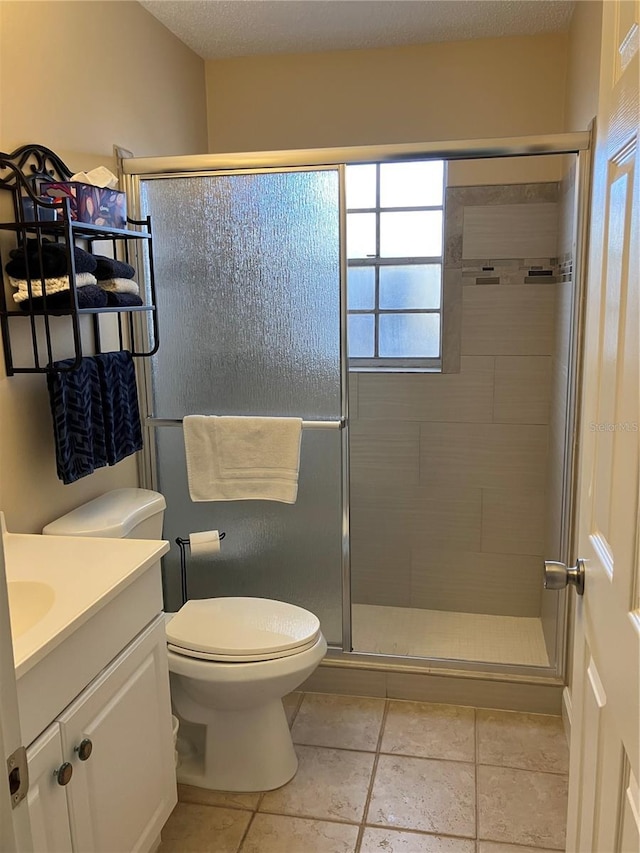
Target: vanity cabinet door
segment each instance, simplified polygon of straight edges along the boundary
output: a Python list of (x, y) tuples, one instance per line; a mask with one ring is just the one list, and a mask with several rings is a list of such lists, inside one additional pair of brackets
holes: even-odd
[(164, 621), (160, 616), (85, 690), (60, 718), (64, 756), (73, 763), (74, 773), (68, 792), (73, 849), (79, 853), (107, 853), (151, 850), (157, 841), (161, 830), (176, 803), (176, 787)]
[[(58, 772), (64, 763), (61, 734), (59, 724), (55, 722), (38, 738), (30, 746), (27, 751), (27, 759), (29, 774), (29, 788), (27, 800), (34, 850), (38, 853), (70, 853), (72, 846), (67, 803), (67, 785), (62, 785), (58, 780)], [(60, 776), (60, 781), (65, 781), (64, 772)]]

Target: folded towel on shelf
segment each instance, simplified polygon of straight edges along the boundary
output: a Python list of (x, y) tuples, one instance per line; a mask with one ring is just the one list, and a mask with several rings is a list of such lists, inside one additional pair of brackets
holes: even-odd
[(93, 256), (97, 262), (97, 267), (95, 273), (98, 280), (117, 278), (132, 279), (135, 274), (135, 268), (126, 262), (100, 255)]
[(53, 422), (57, 470), (58, 476), (65, 484), (69, 484), (108, 464), (101, 389), (97, 364), (93, 358), (82, 358), (78, 369), (69, 371), (59, 370), (74, 364), (74, 358), (54, 363), (53, 370), (46, 374)]
[[(31, 278), (31, 296), (36, 297), (48, 296), (61, 292), (70, 290), (70, 282), (68, 274), (60, 276), (42, 279), (36, 278)], [(9, 282), (14, 289), (13, 298), (17, 304), (29, 299), (29, 280), (9, 276)], [(78, 290), (83, 287), (97, 284), (97, 280), (92, 273), (78, 273), (75, 278), (75, 283)], [(44, 281), (44, 292), (42, 286)]]
[[(25, 279), (29, 276), (32, 280), (43, 276), (48, 279), (63, 276), (69, 272), (67, 258), (67, 249), (66, 244), (45, 241), (41, 242), (41, 253), (38, 252), (38, 240), (27, 240), (26, 251), (23, 247), (12, 250), (9, 254), (12, 259), (4, 267), (9, 276), (19, 279)], [(78, 247), (73, 248), (75, 269), (76, 273), (94, 273), (97, 267), (97, 262), (94, 256)]]
[(143, 300), (139, 295), (131, 293), (125, 293), (102, 290), (102, 292), (107, 300), (107, 304), (113, 307), (118, 306), (122, 307), (133, 306), (139, 306), (143, 305)]
[(104, 290), (113, 292), (124, 293), (139, 294), (139, 285), (132, 279), (116, 277), (107, 279), (98, 280), (98, 283)]
[(141, 449), (143, 445), (142, 433), (138, 401), (135, 369), (131, 353), (127, 351), (117, 351), (94, 356), (98, 371), (102, 401), (107, 458), (110, 465), (115, 465), (126, 457)]
[[(106, 307), (109, 303), (109, 294), (97, 285), (93, 284), (88, 284), (77, 288), (77, 302), (79, 308), (99, 308)], [(71, 307), (71, 291), (67, 289), (62, 291), (50, 294), (47, 289), (46, 306), (47, 310), (55, 311), (55, 309), (67, 309)], [(39, 310), (44, 309), (45, 300), (41, 297), (33, 298), (31, 303), (24, 301), (19, 302), (19, 306), (23, 311)]]
[(297, 497), (302, 420), (298, 418), (224, 417), (196, 415), (188, 415), (183, 420), (184, 437), (189, 490), (192, 501), (237, 500), (272, 500), (294, 504)]

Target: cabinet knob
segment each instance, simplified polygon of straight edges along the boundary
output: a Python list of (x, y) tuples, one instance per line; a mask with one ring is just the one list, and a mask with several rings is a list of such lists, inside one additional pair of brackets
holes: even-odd
[(73, 773), (73, 769), (72, 765), (68, 762), (64, 762), (58, 769), (54, 771), (54, 776), (56, 777), (57, 783), (61, 786), (66, 786), (70, 781)]
[(76, 752), (80, 761), (84, 761), (88, 760), (92, 753), (92, 747), (93, 749), (92, 741), (88, 738), (84, 738), (78, 746), (74, 747), (74, 752)]

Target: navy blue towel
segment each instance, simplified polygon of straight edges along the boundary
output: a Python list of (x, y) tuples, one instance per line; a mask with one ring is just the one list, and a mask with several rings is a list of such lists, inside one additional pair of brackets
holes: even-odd
[(95, 255), (94, 257), (97, 263), (95, 274), (98, 280), (104, 280), (114, 278), (120, 278), (133, 279), (136, 273), (135, 268), (126, 262), (100, 255)]
[(140, 306), (144, 303), (139, 295), (133, 293), (113, 291), (103, 291), (107, 297), (107, 304), (110, 306), (119, 306), (123, 307), (130, 306)]
[(97, 364), (93, 358), (82, 358), (79, 368), (69, 371), (56, 370), (73, 365), (74, 358), (54, 363), (53, 370), (47, 373), (47, 379), (53, 423), (58, 477), (67, 485), (108, 464), (102, 396)]
[[(11, 259), (5, 266), (6, 273), (17, 279), (47, 277), (58, 277), (68, 274), (67, 253), (66, 244), (44, 241), (40, 243), (40, 253), (38, 253), (38, 241), (35, 239), (27, 241), (26, 247), (15, 249), (9, 252)], [(76, 273), (94, 273), (98, 265), (96, 258), (91, 254), (78, 247), (73, 247), (75, 269)]]
[[(108, 293), (96, 284), (76, 288), (78, 308), (98, 308), (105, 307), (109, 304)], [(67, 309), (71, 307), (71, 295), (69, 289), (51, 294), (46, 297), (46, 310), (53, 312), (57, 309)], [(44, 298), (35, 296), (30, 302), (26, 300), (19, 303), (20, 310), (27, 311), (44, 309)]]
[(143, 444), (137, 393), (135, 370), (131, 353), (127, 351), (117, 351), (94, 356), (98, 370), (104, 418), (108, 464), (113, 465), (142, 448)]

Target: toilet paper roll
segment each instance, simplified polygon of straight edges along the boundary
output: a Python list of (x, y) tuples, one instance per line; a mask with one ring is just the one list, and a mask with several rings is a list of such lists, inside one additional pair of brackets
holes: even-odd
[(201, 557), (212, 556), (218, 554), (220, 550), (220, 535), (218, 530), (210, 530), (206, 531), (191, 533), (189, 538), (192, 557)]

